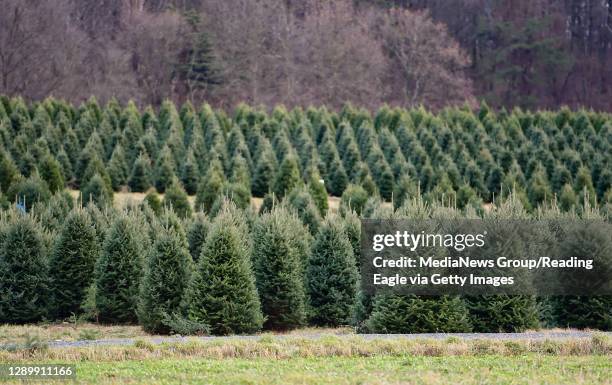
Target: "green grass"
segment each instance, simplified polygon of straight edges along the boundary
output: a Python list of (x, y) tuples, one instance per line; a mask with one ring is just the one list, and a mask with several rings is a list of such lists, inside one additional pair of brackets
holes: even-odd
[[(609, 356), (558, 357), (530, 354), (522, 356), (506, 357), (496, 355), (467, 357), (461, 356), (432, 357), (422, 356), (384, 357), (349, 357), (273, 359), (260, 358), (250, 359), (211, 359), (193, 358), (189, 360), (168, 359), (139, 361), (107, 362), (86, 362), (77, 364), (77, 383), (102, 385), (109, 384), (310, 384), (497, 384), (611, 384), (612, 370)], [(52, 381), (55, 385), (61, 381)]]

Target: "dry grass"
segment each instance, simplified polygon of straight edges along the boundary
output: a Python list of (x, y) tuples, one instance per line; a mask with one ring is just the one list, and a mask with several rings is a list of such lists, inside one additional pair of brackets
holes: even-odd
[(78, 362), (89, 361), (98, 362), (135, 360), (200, 358), (211, 359), (251, 359), (260, 358), (279, 359), (335, 357), (402, 357), (406, 356), (425, 357), (468, 356), (519, 356), (530, 354), (549, 356), (584, 356), (599, 355), (612, 356), (612, 341), (606, 335), (597, 335), (591, 338), (555, 340), (471, 340), (452, 338), (446, 340), (414, 339), (399, 338), (395, 339), (379, 339), (367, 340), (358, 336), (348, 336), (342, 337), (330, 335), (315, 339), (298, 337), (276, 338), (270, 334), (256, 340), (235, 338), (212, 340), (191, 340), (187, 342), (154, 344), (146, 339), (139, 339), (131, 346), (99, 346), (58, 348), (48, 349), (44, 348), (0, 351), (0, 363), (33, 361), (38, 362)]
[(124, 338), (130, 338), (147, 336), (140, 326), (121, 325), (119, 326), (110, 326), (88, 323), (60, 323), (57, 324), (17, 325), (0, 325), (0, 345), (22, 343), (24, 339), (35, 336), (42, 341), (75, 341), (87, 339), (101, 339)]

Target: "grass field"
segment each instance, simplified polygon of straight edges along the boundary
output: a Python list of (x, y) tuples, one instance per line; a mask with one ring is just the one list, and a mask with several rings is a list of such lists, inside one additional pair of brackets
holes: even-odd
[[(77, 369), (76, 383), (87, 384), (359, 384), (612, 384), (612, 341), (607, 335), (597, 334), (590, 338), (555, 340), (471, 340), (452, 337), (442, 340), (393, 338), (389, 339), (365, 339), (344, 329), (309, 329), (293, 332), (281, 338), (269, 333), (252, 339), (231, 338), (154, 344), (136, 327), (103, 327), (90, 324), (74, 326), (69, 325), (5, 326), (0, 328), (2, 340), (14, 342), (38, 332), (41, 340), (16, 347), (0, 349), (0, 364), (74, 364)], [(104, 338), (135, 337), (134, 343), (122, 346), (50, 347), (44, 342), (63, 335), (62, 340), (78, 340), (85, 330), (98, 330)], [(315, 332), (324, 334), (318, 338), (309, 337)], [(58, 380), (52, 384), (64, 383)]]
[(531, 355), (512, 357), (501, 357), (493, 355), (478, 357), (411, 357), (336, 357), (329, 359), (314, 358), (274, 359), (206, 359), (196, 358), (189, 360), (168, 359), (144, 361), (102, 362), (84, 362), (77, 365), (77, 383), (90, 384), (289, 384), (486, 384), (611, 384), (610, 357), (600, 356), (572, 357), (558, 357)]

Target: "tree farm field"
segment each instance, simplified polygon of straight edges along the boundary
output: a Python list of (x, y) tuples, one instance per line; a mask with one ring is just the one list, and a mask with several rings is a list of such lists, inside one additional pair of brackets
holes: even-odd
[[(283, 336), (264, 334), (251, 338), (232, 337), (203, 340), (193, 338), (186, 341), (155, 344), (147, 337), (137, 337), (128, 345), (50, 347), (43, 343), (0, 350), (0, 364), (20, 365), (46, 363), (58, 363), (76, 365), (76, 378), (68, 383), (125, 384), (180, 384), (184, 383), (205, 384), (408, 384), (440, 384), (444, 383), (479, 384), (607, 384), (611, 383), (612, 340), (606, 334), (595, 334), (590, 338), (527, 340), (466, 339), (455, 337), (440, 339), (375, 338), (369, 339), (347, 333), (347, 329), (295, 330)], [(118, 335), (118, 331), (107, 327), (111, 335)], [(315, 339), (311, 333), (318, 332), (324, 333)], [(126, 334), (138, 335), (135, 328)], [(9, 327), (3, 327), (3, 332), (10, 332)]]

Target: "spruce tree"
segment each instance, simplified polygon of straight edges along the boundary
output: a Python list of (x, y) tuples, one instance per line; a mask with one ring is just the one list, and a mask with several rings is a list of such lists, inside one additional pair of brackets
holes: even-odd
[(211, 224), (207, 216), (201, 212), (197, 212), (187, 230), (187, 238), (189, 246), (189, 250), (192, 257), (193, 261), (197, 264)]
[(187, 218), (191, 216), (192, 212), (191, 205), (188, 199), (188, 195), (187, 194), (178, 180), (179, 179), (174, 178), (173, 182), (169, 186), (164, 197), (164, 204), (167, 206), (172, 207), (178, 216), (182, 218)]
[(341, 203), (342, 207), (346, 210), (355, 210), (358, 215), (361, 215), (362, 210), (369, 196), (363, 187), (357, 185), (349, 184), (342, 195), (341, 199)]
[(348, 183), (348, 178), (342, 164), (336, 156), (330, 166), (329, 181), (326, 185), (330, 194), (335, 196), (340, 197), (344, 191)]
[(308, 262), (306, 274), (306, 285), (311, 309), (310, 320), (315, 325), (335, 326), (348, 324), (351, 320), (352, 312), (355, 302), (358, 278), (351, 244), (340, 222), (335, 218), (328, 218), (322, 225), (314, 241)]
[(64, 189), (64, 176), (62, 175), (61, 166), (57, 160), (51, 155), (47, 155), (42, 161), (39, 167), (40, 176), (47, 184), (51, 193), (55, 193)]
[(137, 319), (137, 307), (139, 295), (139, 288), (143, 271), (145, 246), (143, 240), (142, 229), (138, 227), (133, 218), (121, 213), (113, 222), (105, 238), (101, 253), (94, 270), (95, 304), (101, 322), (110, 323), (135, 323)]
[(471, 327), (467, 310), (464, 301), (459, 297), (447, 296), (437, 297), (425, 297), (421, 298), (413, 295), (382, 294), (375, 297), (372, 312), (365, 323), (368, 332), (388, 334), (397, 333), (430, 333), (471, 332)]
[(303, 185), (292, 190), (290, 194), (287, 197), (288, 204), (294, 209), (304, 225), (306, 225), (311, 234), (316, 234), (321, 220), (318, 210), (311, 196)]
[(35, 173), (26, 179), (22, 178), (13, 183), (7, 194), (11, 200), (15, 200), (20, 203), (25, 205), (26, 210), (28, 210), (38, 202), (48, 202), (51, 196), (50, 192), (46, 183), (41, 179), (37, 173)]
[(192, 195), (196, 194), (199, 178), (200, 180), (199, 171), (199, 167), (193, 151), (194, 150), (190, 150), (182, 166), (181, 175), (181, 180), (187, 194)]
[(268, 142), (265, 147), (260, 151), (252, 181), (252, 188), (253, 196), (258, 197), (262, 197), (267, 193), (271, 191), (276, 173), (276, 159)]
[(289, 192), (300, 183), (301, 180), (299, 171), (299, 167), (296, 158), (293, 156), (286, 156), (282, 162), (276, 175), (274, 182), (274, 193), (280, 198), (284, 197), (285, 194)]
[(168, 334), (171, 330), (167, 320), (174, 315), (181, 313), (181, 302), (190, 279), (193, 262), (187, 248), (187, 243), (183, 234), (179, 234), (171, 227), (164, 227), (153, 244), (151, 251), (146, 261), (138, 311), (138, 319), (144, 330), (150, 333)]
[(128, 180), (129, 174), (129, 169), (127, 163), (126, 156), (122, 146), (118, 144), (114, 149), (108, 164), (108, 172), (111, 179), (112, 187), (114, 191), (118, 191), (122, 186), (126, 185)]
[(45, 254), (46, 249), (39, 229), (36, 223), (28, 216), (16, 217), (9, 225), (2, 237), (2, 245), (0, 249), (0, 323), (30, 323), (39, 321), (47, 315), (50, 284), (47, 258)]
[(131, 191), (136, 192), (145, 192), (150, 188), (152, 184), (151, 179), (151, 167), (149, 157), (141, 153), (136, 160), (133, 165), (130, 176), (128, 182)]
[(302, 259), (303, 245), (303, 234), (305, 230), (298, 218), (291, 214), (286, 208), (277, 206), (270, 212), (263, 215), (256, 221), (253, 232), (254, 245), (253, 256), (255, 276), (263, 313), (266, 318), (264, 325), (266, 329), (283, 330), (295, 328), (304, 324), (306, 319), (305, 306), (305, 289), (303, 279), (303, 263)]
[(222, 192), (224, 184), (224, 177), (221, 171), (216, 167), (210, 167), (208, 172), (200, 181), (196, 194), (196, 210), (201, 210), (207, 213), (209, 213), (216, 199)]
[(104, 181), (102, 177), (98, 174), (95, 175), (82, 190), (82, 202), (92, 202), (101, 207), (113, 204), (113, 192)]
[(316, 169), (310, 171), (308, 183), (308, 189), (310, 194), (313, 199), (321, 217), (323, 217), (327, 214), (328, 208), (328, 195), (319, 173)]
[(79, 314), (81, 305), (86, 297), (86, 292), (93, 281), (93, 272), (99, 249), (96, 232), (90, 217), (85, 210), (78, 208), (70, 213), (63, 224), (50, 257), (50, 274), (52, 279), (53, 315), (61, 320), (73, 314)]
[(146, 203), (153, 212), (155, 215), (159, 215), (161, 213), (162, 209), (162, 203), (160, 199), (159, 195), (153, 188), (152, 190), (148, 192), (144, 198), (143, 203)]
[(572, 209), (577, 203), (577, 197), (572, 186), (567, 182), (563, 187), (560, 194), (559, 199), (559, 207), (563, 210), (568, 211)]
[(12, 158), (2, 149), (0, 149), (0, 188), (2, 192), (7, 192), (13, 183), (17, 178), (19, 171)]
[(162, 150), (156, 162), (155, 167), (155, 186), (158, 192), (164, 193), (167, 187), (169, 187), (173, 180), (176, 176), (176, 168), (173, 155), (169, 147), (165, 146)]
[(262, 326), (263, 320), (249, 254), (250, 247), (247, 240), (249, 236), (244, 220), (238, 216), (229, 206), (225, 205), (212, 224), (201, 253), (199, 262), (188, 290), (187, 298), (189, 319), (209, 325), (211, 333), (217, 335), (252, 333), (258, 331)]

